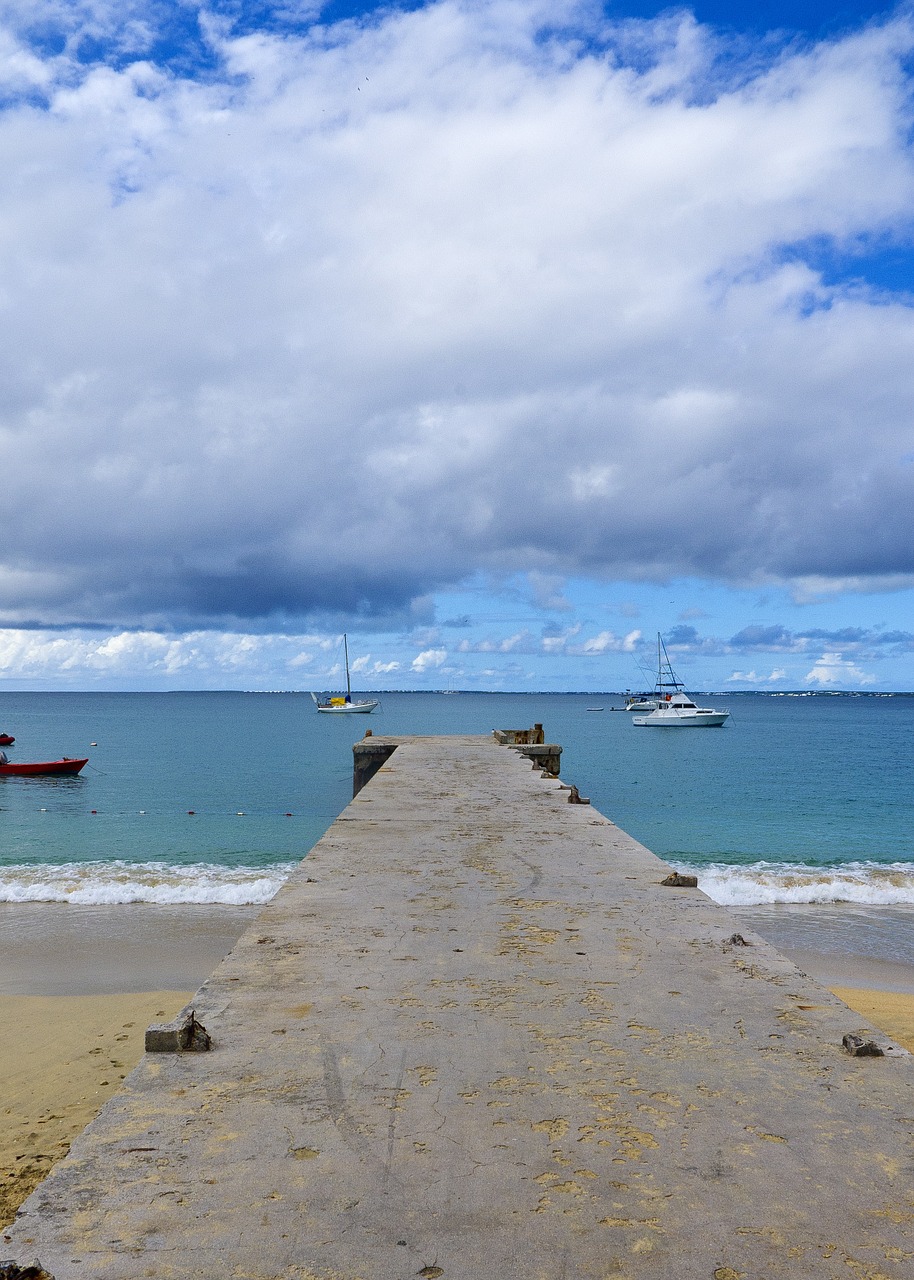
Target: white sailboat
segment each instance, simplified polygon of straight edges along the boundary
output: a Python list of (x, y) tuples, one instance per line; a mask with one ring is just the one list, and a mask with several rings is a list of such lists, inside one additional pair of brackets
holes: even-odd
[(661, 637), (658, 632), (658, 674), (654, 693), (655, 707), (648, 715), (632, 717), (632, 725), (647, 727), (718, 727), (723, 725), (729, 716), (729, 711), (720, 711), (710, 708), (699, 707), (683, 692), (684, 686), (675, 676)]
[(348, 641), (345, 632), (343, 638), (347, 687), (345, 696), (332, 696), (320, 697), (312, 691), (311, 695), (319, 713), (342, 714), (367, 714), (373, 711), (379, 704), (379, 700), (365, 699), (352, 699), (348, 654)]

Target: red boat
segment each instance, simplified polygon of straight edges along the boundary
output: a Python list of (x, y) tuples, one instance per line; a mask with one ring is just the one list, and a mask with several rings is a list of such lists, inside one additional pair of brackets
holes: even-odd
[(31, 763), (0, 763), (0, 776), (38, 776), (61, 775), (77, 775), (88, 762), (88, 758), (82, 759), (64, 757), (58, 761)]
[(0, 736), (0, 747), (11, 745), (15, 742), (15, 738), (9, 734), (3, 733)]

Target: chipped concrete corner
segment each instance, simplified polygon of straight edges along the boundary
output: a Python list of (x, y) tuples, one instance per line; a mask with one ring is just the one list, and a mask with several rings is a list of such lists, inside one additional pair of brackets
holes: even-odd
[(212, 1048), (212, 1039), (204, 1026), (195, 1018), (195, 1010), (191, 1009), (180, 1014), (170, 1022), (152, 1024), (146, 1029), (144, 1046), (147, 1053), (206, 1052)]
[(569, 804), (567, 788), (491, 737), (396, 739), (372, 777), (198, 994), (193, 1005), (214, 1039), (210, 1053), (150, 1052), (8, 1228), (1, 1252), (22, 1267), (37, 1257), (57, 1280), (176, 1280), (225, 1275), (274, 1280), (508, 1280), (837, 1280), (902, 1280), (914, 1273), (914, 1070), (912, 1060), (694, 887), (665, 888), (668, 867), (590, 806)]

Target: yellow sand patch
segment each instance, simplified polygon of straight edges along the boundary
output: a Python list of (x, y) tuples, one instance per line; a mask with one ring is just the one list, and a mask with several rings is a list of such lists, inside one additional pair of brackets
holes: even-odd
[(833, 993), (852, 1009), (908, 1050), (914, 1053), (914, 994), (901, 994), (854, 988), (832, 987)]
[(0, 1041), (0, 1227), (11, 1222), (19, 1205), (44, 1178), (54, 1163), (66, 1154), (73, 1139), (86, 1127), (142, 1056), (145, 1031), (150, 1022), (172, 1019), (191, 997), (192, 993), (159, 992), (134, 994), (54, 997), (0, 996), (0, 1025), (5, 1029)]

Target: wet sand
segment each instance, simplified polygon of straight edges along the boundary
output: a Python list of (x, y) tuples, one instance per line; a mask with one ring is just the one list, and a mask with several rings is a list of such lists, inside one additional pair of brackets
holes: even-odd
[(842, 999), (847, 1005), (908, 1050), (914, 1053), (914, 914), (908, 907), (864, 908), (842, 904), (808, 906), (774, 906), (739, 908), (732, 913), (770, 942), (802, 970)]
[(856, 904), (836, 903), (832, 904), (786, 904), (731, 908), (732, 914), (793, 960), (799, 967), (825, 985), (914, 993), (914, 909), (913, 905), (893, 906), (861, 906)]
[(88, 906), (53, 903), (0, 904), (0, 995), (92, 995), (169, 990), (197, 990), (261, 910), (258, 906), (158, 906), (146, 905)]

